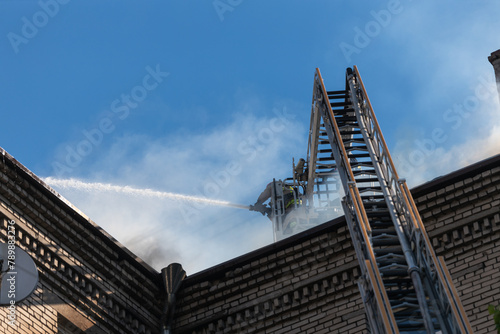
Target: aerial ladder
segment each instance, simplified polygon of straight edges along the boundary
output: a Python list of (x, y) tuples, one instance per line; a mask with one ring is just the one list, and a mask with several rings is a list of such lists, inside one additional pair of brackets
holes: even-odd
[(361, 270), (361, 275), (358, 284), (364, 304), (371, 333), (440, 333), (444, 334), (473, 333), (443, 258), (436, 256), (406, 182), (398, 176), (357, 68), (347, 68), (345, 89), (337, 91), (326, 91), (319, 69), (315, 72), (306, 176), (303, 184), (307, 207), (321, 207), (323, 195), (332, 194), (327, 188), (338, 177), (345, 193), (342, 204)]

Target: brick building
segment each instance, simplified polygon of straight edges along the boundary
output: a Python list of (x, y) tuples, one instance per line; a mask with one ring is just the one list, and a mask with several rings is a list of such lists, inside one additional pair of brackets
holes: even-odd
[[(7, 224), (15, 224), (16, 246), (24, 250), (35, 260), (39, 275), (39, 282), (35, 291), (30, 297), (15, 304), (16, 325), (8, 324), (9, 309), (5, 306), (0, 308), (0, 333), (161, 333), (165, 323), (175, 334), (245, 333), (366, 333), (366, 317), (356, 280), (360, 272), (345, 219), (341, 217), (291, 237), (187, 277), (179, 265), (171, 265), (160, 273), (139, 259), (64, 199), (4, 150), (0, 149), (0, 239), (7, 242)], [(500, 304), (500, 154), (436, 179), (413, 189), (412, 192), (437, 255), (443, 255), (475, 333), (494, 333), (494, 323), (487, 311), (488, 304)]]
[(162, 313), (161, 302), (161, 275), (139, 259), (54, 191), (6, 152), (0, 149), (2, 155), (0, 165), (0, 235), (3, 242), (7, 242), (7, 223), (14, 221), (16, 246), (26, 251), (35, 261), (39, 274), (39, 282), (34, 294), (16, 305), (16, 326), (9, 325), (7, 320), (9, 312), (8, 307), (0, 307), (0, 333), (157, 333)]
[[(35, 259), (40, 279), (35, 294), (16, 305), (17, 327), (10, 326), (6, 320), (0, 322), (0, 333), (160, 333), (168, 294), (161, 274), (144, 263), (62, 198), (6, 152), (2, 150), (0, 198), (1, 237), (5, 242), (8, 221), (15, 220), (17, 244)], [(366, 328), (365, 313), (356, 281), (360, 273), (344, 216), (327, 223), (185, 278), (180, 271), (177, 281), (182, 283), (177, 293), (172, 326), (174, 333), (364, 333)], [(487, 304), (500, 304), (500, 154), (429, 182), (412, 190), (437, 255), (443, 255), (473, 327), (476, 333), (493, 333), (494, 324), (487, 312)], [(175, 283), (175, 270), (164, 270), (167, 283)], [(7, 319), (8, 309), (2, 306), (0, 317)]]

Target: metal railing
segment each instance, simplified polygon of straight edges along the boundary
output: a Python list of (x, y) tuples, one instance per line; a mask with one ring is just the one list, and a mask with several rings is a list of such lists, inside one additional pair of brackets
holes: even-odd
[(354, 67), (354, 75), (357, 85), (355, 92), (363, 110), (362, 117), (372, 144), (374, 153), (381, 167), (381, 171), (389, 189), (398, 216), (406, 236), (414, 248), (413, 252), (418, 266), (425, 278), (427, 288), (433, 293), (442, 316), (447, 320), (451, 333), (473, 333), (458, 295), (453, 286), (451, 277), (443, 260), (436, 257), (416, 206), (405, 180), (399, 178), (385, 142), (363, 83), (359, 75), (358, 68)]
[[(342, 142), (338, 142), (342, 138), (331, 106), (328, 97), (319, 69), (316, 69), (314, 94), (313, 103), (322, 114), (326, 130), (331, 141), (332, 150), (335, 151), (336, 162), (341, 179), (344, 185), (348, 190), (344, 207), (350, 217), (356, 217), (356, 221), (360, 222), (359, 227), (354, 225), (349, 224), (349, 228), (353, 237), (358, 239), (354, 244), (357, 249), (358, 259), (362, 272), (366, 281), (359, 285), (363, 287), (362, 294), (366, 303), (370, 304), (371, 312), (377, 313), (368, 321), (372, 321), (371, 328), (374, 329), (382, 327), (386, 333), (399, 333), (396, 321), (390, 305), (389, 299), (384, 287), (381, 274), (376, 263), (375, 255), (370, 241), (371, 229), (365, 209), (358, 188), (356, 187), (354, 175), (350, 164), (346, 150)], [(373, 299), (368, 297), (374, 295)], [(383, 326), (379, 326), (382, 322)]]

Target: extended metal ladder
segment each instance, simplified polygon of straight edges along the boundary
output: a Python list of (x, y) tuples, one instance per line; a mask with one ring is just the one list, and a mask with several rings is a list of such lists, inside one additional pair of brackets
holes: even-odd
[[(405, 180), (399, 179), (363, 84), (356, 67), (347, 69), (345, 91), (326, 91), (319, 69), (317, 69), (314, 82), (313, 101), (311, 120), (310, 155), (316, 157), (322, 152), (326, 154), (322, 159), (328, 163), (326, 173), (331, 172), (331, 166), (336, 166), (346, 195), (342, 203), (362, 273), (358, 283), (365, 307), (371, 333), (473, 333), (443, 259), (435, 254)], [(308, 171), (310, 180), (323, 171), (316, 169)], [(325, 137), (330, 149), (321, 148)]]

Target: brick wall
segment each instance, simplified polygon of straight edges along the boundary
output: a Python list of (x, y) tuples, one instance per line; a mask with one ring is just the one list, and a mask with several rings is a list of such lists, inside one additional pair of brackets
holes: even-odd
[[(0, 310), (0, 332), (5, 333), (31, 333), (36, 334), (57, 333), (57, 313), (54, 309), (44, 306), (42, 300), (42, 293), (43, 289), (40, 283), (39, 283), (32, 296), (28, 299), (16, 305), (15, 312), (3, 307)], [(14, 315), (16, 318), (8, 318), (9, 315)], [(10, 324), (8, 323), (14, 319), (15, 324)]]
[[(83, 215), (53, 192), (7, 153), (0, 164), (0, 238), (5, 242), (8, 221), (15, 220), (17, 246), (26, 251), (35, 261), (39, 271), (40, 281), (34, 294), (16, 306), (17, 327), (13, 328), (0, 319), (0, 333), (56, 333), (62, 330), (73, 333), (158, 333), (162, 310), (161, 278), (157, 272), (142, 262)], [(344, 218), (340, 218), (201, 272), (188, 276), (178, 292), (173, 330), (177, 334), (240, 333), (366, 333), (366, 318), (356, 281), (360, 272)], [(437, 255), (444, 256), (475, 333), (493, 333), (494, 324), (486, 309), (488, 304), (500, 304), (500, 155), (442, 177), (412, 190)], [(7, 319), (8, 309), (1, 307), (0, 318)]]
[[(175, 333), (207, 334), (212, 333), (366, 333), (366, 321), (362, 301), (355, 281), (359, 274), (359, 270), (345, 220), (341, 217), (333, 221), (189, 277), (185, 280), (178, 297), (175, 327)], [(494, 333), (494, 323), (486, 309), (488, 304), (500, 304), (500, 155), (492, 158), (418, 187), (412, 191), (437, 254), (444, 256), (475, 333)]]
[(487, 308), (489, 304), (500, 305), (500, 159), (497, 157), (453, 173), (440, 180), (419, 187), (413, 191), (416, 202), (436, 253), (445, 257), (447, 265), (475, 333), (495, 333), (494, 326), (492, 319), (488, 314)]
[[(16, 314), (19, 320), (17, 326), (5, 327), (4, 321), (0, 321), (0, 333), (57, 333), (59, 327), (72, 325), (89, 333), (158, 333), (162, 309), (161, 278), (159, 274), (137, 258), (100, 228), (43, 184), (40, 180), (4, 151), (0, 162), (0, 240), (7, 242), (7, 225), (9, 221), (15, 221), (16, 246), (25, 251), (35, 260), (39, 273), (39, 284), (35, 294), (23, 301), (17, 304)], [(0, 314), (6, 320), (6, 308), (1, 307)]]
[(222, 264), (216, 267), (189, 277), (184, 281), (182, 289), (178, 296), (175, 326), (175, 333), (334, 333), (358, 333), (365, 328), (365, 316), (363, 307), (355, 280), (359, 274), (359, 270), (347, 227), (342, 218), (319, 227)]

